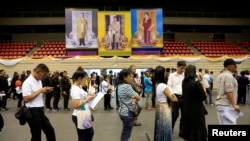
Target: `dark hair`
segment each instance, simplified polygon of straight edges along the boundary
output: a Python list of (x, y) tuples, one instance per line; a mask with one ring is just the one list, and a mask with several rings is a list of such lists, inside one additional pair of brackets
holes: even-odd
[(249, 70), (245, 70), (245, 74), (248, 75), (249, 75)]
[(236, 65), (236, 62), (231, 58), (229, 58), (225, 60), (223, 65), (225, 66), (223, 67), (226, 67), (230, 65)]
[(31, 70), (26, 70), (26, 74), (30, 74), (31, 72)]
[(79, 66), (76, 71), (84, 71), (84, 68), (81, 66)]
[(177, 67), (186, 66), (186, 62), (184, 61), (178, 61), (177, 63)]
[(166, 72), (170, 72), (170, 68), (166, 68)]
[(63, 77), (63, 73), (65, 72), (60, 72), (60, 76)]
[(103, 77), (104, 80), (108, 78), (108, 75), (105, 74)]
[(49, 70), (48, 66), (42, 63), (38, 64), (34, 70), (37, 71), (45, 72), (48, 73), (49, 71)]
[(197, 71), (202, 72), (202, 69), (201, 68)]
[(186, 81), (190, 79), (195, 79), (197, 75), (196, 72), (196, 66), (195, 65), (191, 65), (191, 64), (187, 66), (184, 73), (184, 81)]
[(123, 69), (119, 72), (118, 79), (118, 84), (126, 83), (124, 79), (126, 77), (132, 73), (128, 70), (130, 69)]
[(138, 75), (136, 72), (134, 75), (134, 77), (135, 79)]
[(241, 76), (244, 76), (246, 73), (246, 71), (242, 71), (240, 72)]
[(88, 74), (84, 71), (76, 71), (73, 75), (72, 77), (73, 81), (77, 80), (79, 78), (83, 78), (87, 76)]
[(153, 79), (155, 83), (155, 84), (164, 83), (165, 83), (165, 68), (162, 66), (157, 66), (154, 71), (154, 76), (153, 74), (154, 78), (155, 79)]

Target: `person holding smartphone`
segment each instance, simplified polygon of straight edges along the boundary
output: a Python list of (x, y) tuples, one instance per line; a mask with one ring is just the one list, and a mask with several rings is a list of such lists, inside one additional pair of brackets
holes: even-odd
[(49, 120), (45, 114), (44, 111), (44, 100), (43, 95), (48, 93), (52, 91), (53, 87), (43, 87), (42, 85), (42, 81), (46, 76), (49, 72), (49, 68), (45, 64), (41, 63), (36, 66), (33, 72), (23, 83), (22, 87), (23, 97), (26, 107), (30, 110), (32, 117), (29, 119), (27, 119), (28, 125), (29, 125), (32, 137), (31, 136), (31, 141), (41, 141), (41, 133), (42, 129), (43, 131), (46, 135), (47, 141), (56, 141), (55, 131)]

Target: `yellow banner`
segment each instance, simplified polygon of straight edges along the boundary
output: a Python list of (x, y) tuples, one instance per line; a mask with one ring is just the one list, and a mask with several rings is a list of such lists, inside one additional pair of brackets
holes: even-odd
[(98, 45), (99, 43), (98, 51), (98, 55), (101, 56), (130, 56), (131, 54), (131, 46), (130, 41), (131, 43), (131, 22), (130, 11), (116, 11), (118, 12), (112, 11), (107, 12), (105, 11), (99, 11), (98, 14)]

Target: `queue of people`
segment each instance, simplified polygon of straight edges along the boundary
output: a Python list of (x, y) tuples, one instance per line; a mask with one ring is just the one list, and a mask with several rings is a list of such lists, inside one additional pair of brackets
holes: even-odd
[[(208, 99), (210, 104), (212, 104), (211, 73), (205, 68), (205, 75), (196, 72), (196, 65), (188, 64), (184, 61), (178, 61), (176, 71), (170, 73), (162, 66), (158, 66), (154, 68), (147, 69), (144, 73), (143, 79), (139, 79), (136, 70), (136, 66), (132, 65), (127, 68), (120, 71), (115, 78), (111, 78), (111, 75), (104, 75), (100, 84), (96, 84), (96, 77), (92, 74), (90, 79), (82, 67), (77, 68), (72, 77), (72, 82), (69, 78), (66, 71), (60, 73), (55, 71), (51, 78), (49, 69), (46, 64), (38, 64), (33, 71), (22, 81), (20, 75), (16, 74), (13, 78), (15, 80), (15, 86), (20, 88), (22, 92), (19, 92), (17, 108), (20, 108), (24, 104), (31, 111), (32, 118), (26, 120), (30, 128), (32, 141), (41, 141), (41, 130), (43, 130), (48, 141), (56, 141), (55, 129), (50, 122), (44, 112), (45, 110), (50, 111), (59, 111), (58, 103), (60, 98), (60, 93), (64, 98), (64, 110), (69, 110), (69, 99), (71, 99), (73, 108), (72, 117), (73, 124), (76, 128), (76, 133), (79, 141), (92, 141), (94, 136), (94, 128), (92, 124), (87, 128), (79, 128), (79, 121), (78, 112), (82, 110), (95, 110), (90, 108), (89, 103), (101, 87), (100, 92), (104, 93), (104, 110), (112, 110), (113, 108), (110, 103), (112, 92), (110, 92), (112, 84), (114, 87), (114, 93), (116, 93), (116, 104), (119, 117), (122, 123), (122, 127), (120, 137), (120, 141), (128, 141), (131, 137), (134, 126), (144, 126), (140, 121), (140, 115), (134, 116), (132, 112), (143, 96), (146, 97), (144, 108), (147, 110), (155, 110), (154, 135), (154, 141), (171, 141), (174, 127), (180, 111), (180, 118), (179, 131), (178, 135), (185, 140), (200, 141), (207, 141), (207, 132), (205, 116), (209, 114), (206, 109), (205, 105)], [(237, 64), (233, 59), (226, 59), (223, 64), (224, 68), (222, 72), (218, 75), (218, 93), (215, 102), (219, 124), (238, 124), (235, 122), (229, 122), (222, 113), (231, 108), (240, 113), (240, 106), (238, 105), (246, 102), (244, 96), (237, 94), (243, 92), (238, 89), (238, 84), (243, 87), (241, 83), (244, 79), (244, 89), (247, 90), (249, 82), (247, 83), (243, 73), (237, 78), (232, 75), (236, 72)], [(1, 85), (5, 83), (3, 77), (5, 73), (1, 69)], [(53, 96), (54, 99), (52, 108), (50, 105), (50, 101)], [(3, 85), (0, 91), (4, 91)]]

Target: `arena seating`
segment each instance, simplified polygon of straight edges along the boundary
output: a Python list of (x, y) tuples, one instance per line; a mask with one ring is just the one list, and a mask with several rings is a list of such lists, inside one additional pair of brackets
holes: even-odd
[(226, 41), (193, 41), (192, 44), (202, 55), (209, 57), (218, 57), (226, 55), (245, 55), (248, 53), (244, 50), (243, 50), (239, 47), (230, 42)]
[(163, 52), (162, 51), (163, 55), (171, 56), (172, 55), (186, 55), (190, 56), (191, 55), (195, 55), (194, 53), (187, 45), (184, 41), (164, 41)]
[(240, 43), (239, 41), (239, 46), (241, 46), (249, 51), (250, 51), (250, 41), (241, 41)]
[(62, 42), (44, 42), (44, 44), (42, 44), (40, 48), (35, 52), (34, 53), (31, 58), (38, 59), (50, 56), (56, 58), (65, 58), (66, 56), (66, 51), (65, 42), (61, 41)]
[(13, 42), (15, 43), (9, 42), (1, 42), (0, 45), (0, 58), (3, 59), (15, 59), (20, 58), (26, 56), (26, 54), (30, 52), (36, 45), (36, 43), (34, 42)]

